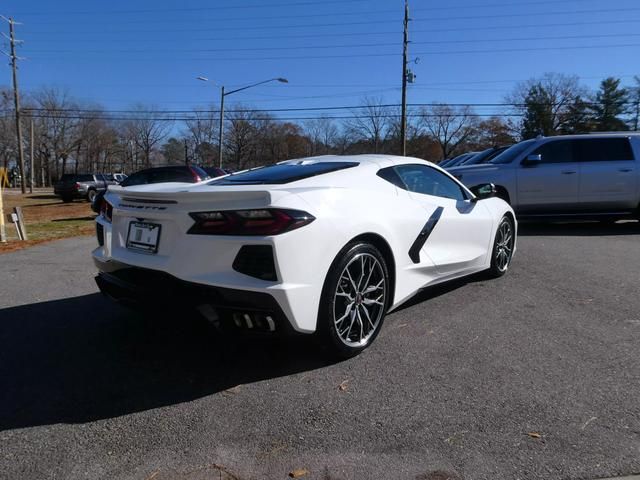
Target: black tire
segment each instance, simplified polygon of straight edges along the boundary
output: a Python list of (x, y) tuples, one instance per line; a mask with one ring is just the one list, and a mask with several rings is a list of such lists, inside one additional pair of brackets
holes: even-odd
[(73, 201), (73, 197), (68, 196), (64, 196), (63, 195), (62, 200), (65, 203), (69, 203)]
[[(488, 271), (489, 275), (495, 278), (500, 277), (507, 273), (509, 267), (512, 259), (515, 242), (515, 230), (514, 223), (510, 216), (505, 215), (498, 225), (492, 249), (491, 265)], [(509, 232), (508, 238), (505, 239), (505, 232)]]
[[(364, 242), (355, 242), (348, 245), (339, 253), (331, 266), (324, 283), (318, 315), (318, 333), (325, 346), (329, 348), (332, 355), (341, 358), (348, 358), (358, 354), (370, 346), (380, 332), (389, 304), (391, 294), (388, 268), (385, 260), (379, 250), (372, 245)], [(357, 278), (353, 279), (354, 274)]]
[(93, 203), (94, 200), (97, 195), (97, 191), (94, 189), (89, 189), (87, 193), (87, 197), (86, 198), (88, 202)]

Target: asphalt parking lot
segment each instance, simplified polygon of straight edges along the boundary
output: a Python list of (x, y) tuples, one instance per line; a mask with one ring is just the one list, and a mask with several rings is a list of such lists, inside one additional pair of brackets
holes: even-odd
[(508, 275), (495, 281), (478, 277), (428, 290), (388, 318), (374, 346), (358, 358), (331, 364), (311, 342), (233, 341), (218, 337), (206, 326), (171, 313), (159, 318), (132, 313), (98, 295), (89, 253), (96, 241), (86, 237), (59, 241), (0, 256), (0, 479), (59, 479), (284, 479), (295, 469), (306, 469), (305, 479), (590, 479), (640, 473), (640, 223), (623, 223), (605, 227), (595, 224), (561, 225), (525, 225), (521, 230), (517, 255)]

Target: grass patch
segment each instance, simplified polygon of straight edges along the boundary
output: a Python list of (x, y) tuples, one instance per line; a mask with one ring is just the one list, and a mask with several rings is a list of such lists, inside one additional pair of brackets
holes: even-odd
[(40, 189), (32, 194), (22, 195), (18, 190), (7, 189), (3, 190), (4, 210), (5, 215), (10, 214), (16, 206), (22, 207), (29, 241), (19, 241), (17, 235), (15, 227), (12, 223), (6, 223), (8, 243), (0, 243), (0, 253), (4, 253), (47, 241), (64, 238), (87, 235), (93, 235), (95, 231), (95, 214), (91, 211), (90, 204), (82, 199), (69, 203), (65, 203), (48, 189)]

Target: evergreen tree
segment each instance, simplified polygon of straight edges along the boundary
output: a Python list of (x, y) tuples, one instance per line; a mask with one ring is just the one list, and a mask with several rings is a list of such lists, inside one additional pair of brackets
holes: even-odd
[(593, 120), (590, 109), (589, 103), (580, 96), (577, 96), (567, 109), (565, 122), (561, 129), (561, 134), (573, 134), (586, 133), (591, 131), (594, 129)]
[(552, 97), (540, 82), (531, 86), (526, 96), (524, 103), (524, 115), (521, 134), (523, 139), (533, 138), (541, 134), (547, 136), (554, 135), (554, 124), (553, 101)]
[(638, 131), (640, 127), (640, 76), (633, 76), (636, 83), (635, 86), (630, 89), (631, 112), (630, 128), (635, 131)]
[(596, 94), (592, 109), (595, 131), (617, 131), (628, 130), (626, 123), (619, 117), (627, 112), (627, 103), (629, 99), (629, 92), (625, 89), (620, 87), (620, 79), (610, 77), (602, 80), (599, 91)]

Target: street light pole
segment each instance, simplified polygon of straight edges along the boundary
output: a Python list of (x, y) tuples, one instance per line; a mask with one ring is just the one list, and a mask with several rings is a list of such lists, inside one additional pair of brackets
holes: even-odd
[[(225, 87), (221, 86), (220, 110), (219, 125), (219, 143), (218, 147), (219, 159), (219, 167), (222, 168), (223, 160), (223, 151), (224, 129), (224, 100), (226, 96), (251, 88), (267, 83), (275, 81), (282, 83), (288, 83), (287, 78), (277, 77), (251, 84), (231, 91), (225, 92)], [(199, 76), (196, 79), (207, 82), (210, 80), (207, 77)]]
[(223, 169), (222, 168), (223, 156), (223, 148), (224, 126), (224, 108), (225, 88), (223, 85), (221, 88), (220, 110), (219, 123), (219, 143), (218, 147), (219, 161), (219, 168)]

